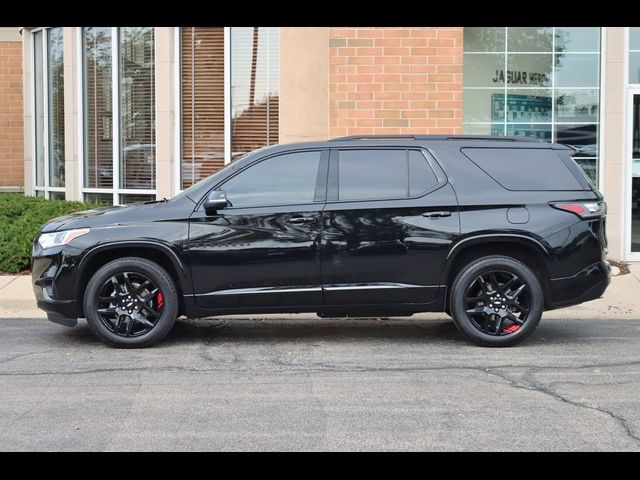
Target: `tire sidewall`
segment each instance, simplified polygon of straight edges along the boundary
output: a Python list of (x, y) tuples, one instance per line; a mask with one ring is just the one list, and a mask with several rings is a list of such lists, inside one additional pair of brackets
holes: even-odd
[[(88, 284), (84, 296), (83, 304), (86, 320), (91, 330), (98, 338), (111, 345), (122, 348), (140, 348), (152, 345), (160, 341), (170, 331), (174, 324), (177, 316), (177, 293), (173, 281), (164, 269), (153, 262), (141, 258), (131, 257), (112, 261), (103, 266), (93, 275)], [(145, 275), (159, 288), (163, 295), (164, 303), (160, 318), (152, 330), (140, 336), (129, 338), (117, 335), (109, 330), (102, 322), (96, 310), (98, 290), (107, 279), (114, 275), (125, 271), (139, 273)]]
[[(450, 305), (456, 327), (467, 337), (477, 343), (485, 346), (500, 347), (512, 346), (522, 341), (530, 335), (539, 324), (544, 307), (544, 296), (540, 282), (532, 270), (521, 262), (509, 257), (493, 256), (477, 259), (461, 270), (453, 284)], [(515, 274), (525, 282), (530, 291), (531, 301), (529, 316), (523, 325), (517, 331), (507, 335), (499, 336), (490, 335), (482, 332), (474, 326), (466, 311), (465, 300), (465, 294), (467, 289), (477, 276), (492, 270), (503, 270)]]

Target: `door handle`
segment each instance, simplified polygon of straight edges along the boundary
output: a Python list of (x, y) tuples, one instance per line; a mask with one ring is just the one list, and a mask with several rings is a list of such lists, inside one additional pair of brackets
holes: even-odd
[(422, 214), (423, 217), (432, 218), (448, 217), (452, 215), (450, 211), (437, 211), (435, 212), (426, 212)]
[(294, 224), (306, 224), (311, 223), (315, 221), (315, 217), (292, 217), (285, 220), (287, 223)]

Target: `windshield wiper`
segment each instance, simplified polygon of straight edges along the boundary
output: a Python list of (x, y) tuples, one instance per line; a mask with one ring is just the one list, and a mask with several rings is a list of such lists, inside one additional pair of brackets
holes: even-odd
[(148, 201), (142, 202), (145, 204), (163, 203), (169, 202), (167, 201), (169, 200), (165, 197), (159, 200)]

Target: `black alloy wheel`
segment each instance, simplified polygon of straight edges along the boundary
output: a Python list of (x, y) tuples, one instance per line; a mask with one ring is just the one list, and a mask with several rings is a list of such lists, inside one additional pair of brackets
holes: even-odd
[(178, 314), (178, 295), (176, 287), (170, 275), (158, 264), (146, 259), (135, 257), (126, 257), (109, 262), (98, 270), (91, 278), (85, 291), (83, 306), (86, 319), (91, 331), (101, 340), (113, 346), (124, 348), (137, 348), (150, 346), (160, 341), (172, 328)]
[(540, 281), (532, 269), (519, 260), (504, 256), (489, 256), (474, 260), (460, 270), (452, 284), (450, 299), (450, 308), (455, 325), (467, 337), (480, 345), (498, 347), (512, 346), (523, 340), (535, 330), (541, 318), (544, 307), (544, 295)]
[(141, 273), (133, 272), (121, 272), (113, 275), (103, 283), (99, 291), (97, 314), (104, 326), (116, 335), (127, 337), (133, 337), (142, 335), (152, 330), (160, 317), (164, 302), (163, 294), (153, 281)]
[(531, 299), (529, 290), (526, 284), (514, 273), (498, 270), (491, 270), (481, 274), (469, 285), (465, 294), (466, 312), (469, 316), (474, 326), (484, 333), (497, 336), (502, 335), (509, 335), (519, 330), (526, 321), (530, 311)]

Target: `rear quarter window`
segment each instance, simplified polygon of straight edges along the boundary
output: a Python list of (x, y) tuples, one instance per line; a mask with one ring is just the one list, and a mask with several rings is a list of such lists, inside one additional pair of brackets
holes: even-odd
[(551, 190), (585, 190), (554, 150), (548, 149), (496, 148), (462, 148), (461, 152), (486, 173), (506, 189), (520, 191)]

